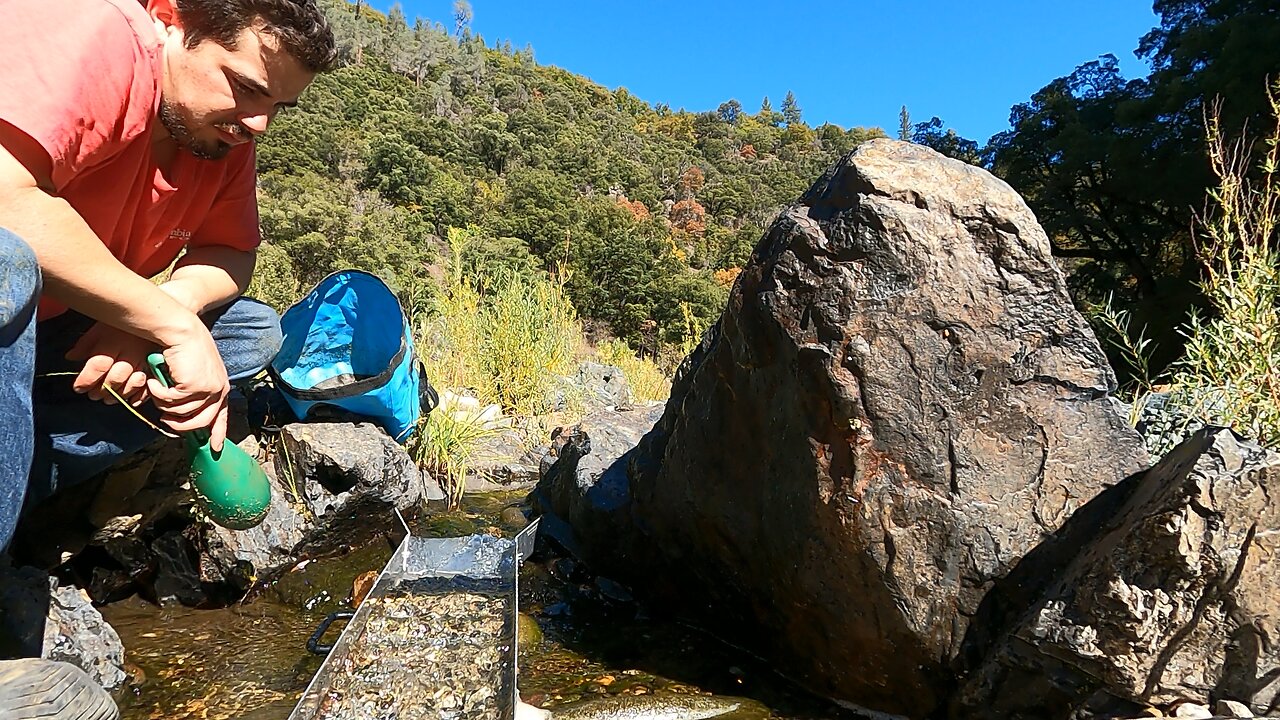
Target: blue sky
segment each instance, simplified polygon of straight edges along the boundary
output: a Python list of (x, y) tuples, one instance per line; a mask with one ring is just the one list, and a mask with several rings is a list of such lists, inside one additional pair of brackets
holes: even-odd
[[(891, 2), (884, 0), (699, 1), (645, 0), (641, 2), (545, 0), (472, 0), (473, 28), (491, 45), (509, 39), (518, 49), (531, 44), (538, 62), (563, 67), (610, 88), (624, 87), (645, 101), (695, 111), (708, 110), (733, 97), (754, 113), (766, 95), (777, 110), (789, 89), (794, 92), (809, 125), (879, 126), (896, 135), (899, 109), (905, 103), (915, 123), (937, 115), (962, 135), (981, 141), (1007, 128), (1009, 109), (1051, 80), (1104, 53), (1116, 54), (1126, 77), (1144, 77), (1148, 67), (1132, 55), (1139, 38), (1158, 23), (1149, 0), (996, 1), (992, 0)], [(424, 17), (452, 27), (452, 0), (405, 0), (400, 3), (408, 18)], [(386, 12), (390, 0), (372, 0), (371, 5)]]

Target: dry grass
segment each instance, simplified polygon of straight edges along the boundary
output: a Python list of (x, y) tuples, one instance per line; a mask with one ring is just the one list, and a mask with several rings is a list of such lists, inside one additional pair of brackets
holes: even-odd
[(650, 360), (639, 358), (626, 343), (615, 339), (610, 339), (599, 344), (596, 349), (596, 353), (601, 362), (615, 366), (622, 370), (627, 379), (633, 395), (637, 401), (665, 401), (670, 397), (671, 383), (669, 375), (661, 370), (658, 365)]
[[(415, 308), (417, 347), (434, 385), (464, 391), (478, 399), (482, 405), (497, 403), (506, 414), (535, 419), (549, 413), (555, 400), (556, 377), (571, 372), (583, 334), (575, 311), (565, 295), (561, 278), (531, 277), (505, 272), (490, 278), (471, 278), (464, 275), (462, 257), (473, 236), (466, 230), (450, 228), (448, 239), (451, 257), (447, 286)], [(434, 473), (454, 502), (459, 497), (474, 445), (494, 432), (478, 422), (455, 418), (443, 412), (431, 415), (412, 447), (416, 459)]]

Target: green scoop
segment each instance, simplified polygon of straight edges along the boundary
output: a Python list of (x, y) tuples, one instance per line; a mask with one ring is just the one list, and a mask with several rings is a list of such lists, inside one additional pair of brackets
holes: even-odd
[[(191, 467), (191, 480), (199, 501), (214, 522), (229, 529), (244, 530), (255, 526), (262, 521), (268, 510), (271, 498), (270, 483), (256, 460), (230, 441), (224, 442), (222, 452), (215, 453), (210, 446), (209, 431), (201, 429), (182, 433)], [(147, 361), (156, 379), (166, 388), (172, 385), (162, 353), (153, 353), (148, 356)]]

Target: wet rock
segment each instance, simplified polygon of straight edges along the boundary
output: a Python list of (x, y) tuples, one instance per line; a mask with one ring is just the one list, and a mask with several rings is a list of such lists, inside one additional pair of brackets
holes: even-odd
[(517, 636), (519, 646), (522, 652), (537, 649), (542, 645), (543, 635), (541, 628), (534, 618), (522, 612), (517, 615)]
[(37, 569), (2, 567), (0, 571), (0, 630), (9, 637), (15, 646), (12, 651), (15, 656), (37, 657), (70, 663), (82, 669), (109, 692), (121, 687), (127, 679), (124, 669), (124, 650), (118, 635), (96, 610), (85, 592), (73, 586), (60, 584), (56, 579)]
[(102, 550), (111, 562), (96, 566), (90, 570), (91, 582), (87, 589), (92, 600), (99, 605), (129, 597), (138, 587), (149, 585), (158, 567), (155, 555), (147, 544), (137, 537), (122, 537), (109, 538), (102, 545)]
[(207, 604), (208, 597), (201, 583), (196, 564), (196, 552), (181, 532), (171, 531), (157, 538), (151, 545), (157, 567), (152, 587), (156, 601), (163, 605), (178, 603), (189, 606), (201, 606)]
[(412, 510), (423, 500), (429, 486), (439, 495), (439, 487), (417, 467), (404, 449), (375, 425), (364, 423), (297, 423), (281, 429), (281, 449), (275, 455), (275, 463), (264, 468), (272, 485), (272, 500), (263, 523), (242, 532), (209, 525), (204, 530), (200, 570), (206, 581), (217, 582), (243, 575), (246, 564), (251, 569), (248, 574), (259, 579), (276, 575), (304, 558), (329, 555), (365, 543), (399, 525), (393, 512)]
[[(1280, 647), (1270, 640), (1280, 608), (1280, 508), (1273, 499), (1280, 495), (1280, 455), (1241, 440), (1225, 429), (1204, 429), (1178, 447), (1155, 467), (1118, 485), (1123, 501), (1107, 510), (1107, 522), (1085, 541), (1066, 568), (1056, 569), (1044, 593), (1007, 628), (1008, 632), (961, 688), (956, 718), (1015, 718), (1031, 712), (1046, 719), (1065, 718), (1087, 695), (1099, 693), (1160, 706), (1183, 702), (1187, 698), (1230, 697), (1264, 713), (1280, 693)], [(1055, 698), (1053, 712), (1045, 707), (1045, 698)]]
[[(567, 522), (576, 532), (601, 541), (626, 529), (630, 523), (630, 493), (627, 466), (628, 459), (641, 439), (662, 415), (662, 405), (643, 405), (630, 410), (600, 410), (584, 418), (580, 423), (557, 434), (553, 440), (554, 460), (547, 468), (532, 497), (535, 509), (542, 513), (553, 513)], [(564, 538), (564, 545), (577, 545), (571, 538)]]
[(115, 570), (102, 567), (94, 567), (91, 572), (90, 584), (86, 590), (92, 602), (96, 604), (105, 604), (127, 598), (136, 592), (137, 586), (134, 579), (122, 570)]
[(271, 502), (264, 520), (258, 526), (242, 531), (234, 531), (212, 525), (205, 526), (201, 539), (200, 556), (200, 573), (212, 582), (230, 576), (239, 562), (248, 563), (256, 573), (265, 574), (293, 565), (297, 560), (296, 549), (300, 547), (314, 529), (314, 521), (299, 502), (293, 498), (286, 486), (276, 478), (276, 469), (268, 464), (264, 469), (272, 486)]
[(570, 583), (575, 582), (578, 578), (578, 564), (570, 558), (564, 557), (562, 558), (555, 558), (547, 563), (547, 568), (552, 576), (566, 583)]
[(1073, 306), (1045, 235), (1021, 197), (989, 173), (909, 143), (875, 139), (858, 147), (777, 218), (733, 288), (723, 317), (679, 370), (664, 416), (629, 458), (629, 475), (596, 484), (599, 503), (554, 499), (581, 538), (595, 567), (628, 568), (635, 577), (622, 577), (658, 604), (683, 610), (777, 663), (818, 693), (883, 712), (925, 718), (943, 707), (970, 621), (993, 586), (1091, 497), (1148, 465), (1140, 439), (1109, 400), (1116, 381), (1091, 330)]
[(686, 720), (713, 718), (722, 716), (740, 718), (744, 720), (762, 720), (773, 716), (769, 709), (750, 699), (722, 696), (686, 694), (634, 695), (606, 695), (556, 706), (542, 717), (563, 720), (585, 720), (663, 718)]
[(500, 521), (507, 527), (518, 531), (524, 529), (529, 523), (528, 519), (520, 508), (515, 506), (511, 506), (503, 509), (500, 515)]

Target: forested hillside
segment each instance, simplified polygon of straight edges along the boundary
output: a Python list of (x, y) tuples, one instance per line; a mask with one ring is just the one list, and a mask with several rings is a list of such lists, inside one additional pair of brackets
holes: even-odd
[(338, 267), (374, 269), (407, 293), (422, 291), (425, 267), (442, 259), (438, 250), (450, 227), (466, 231), (465, 263), (481, 279), (502, 267), (520, 273), (558, 272), (582, 317), (648, 351), (696, 335), (719, 314), (729, 285), (777, 209), (794, 199), (835, 159), (879, 130), (806, 125), (796, 99), (787, 92), (775, 112), (766, 98), (756, 113), (731, 100), (714, 112), (692, 113), (648, 104), (623, 89), (609, 90), (562, 69), (537, 64), (532, 51), (490, 47), (469, 29), (465, 3), (450, 28), (423, 20), (409, 21), (394, 8), (388, 16), (343, 0), (323, 0), (342, 47), (342, 68), (319, 78), (294, 108), (279, 116), (260, 148), (262, 225), (268, 244), (259, 273), (276, 303)]

